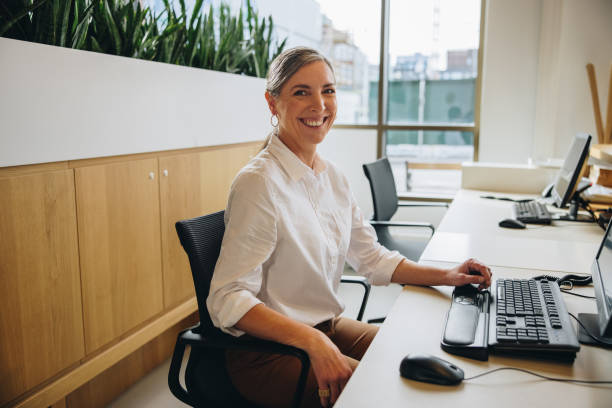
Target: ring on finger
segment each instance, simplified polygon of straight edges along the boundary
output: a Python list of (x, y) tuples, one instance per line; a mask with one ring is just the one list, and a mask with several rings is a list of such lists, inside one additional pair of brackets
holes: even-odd
[(329, 398), (330, 396), (330, 390), (329, 388), (323, 389), (319, 388), (318, 391), (318, 393), (319, 397), (324, 398)]

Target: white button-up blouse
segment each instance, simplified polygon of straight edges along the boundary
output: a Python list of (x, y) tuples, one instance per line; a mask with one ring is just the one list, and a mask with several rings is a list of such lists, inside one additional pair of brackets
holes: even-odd
[(260, 303), (289, 317), (312, 326), (339, 315), (345, 308), (337, 293), (345, 260), (360, 274), (376, 285), (388, 285), (396, 266), (405, 258), (396, 251), (389, 251), (377, 242), (375, 231), (363, 217), (351, 193), (347, 180), (334, 165), (316, 156), (313, 170), (303, 163), (277, 136), (273, 136), (269, 144), (240, 171), (232, 184), (225, 216), (226, 227), (219, 258), (212, 279), (207, 305), (213, 323), (225, 332), (238, 336), (244, 333), (233, 327), (251, 308)]

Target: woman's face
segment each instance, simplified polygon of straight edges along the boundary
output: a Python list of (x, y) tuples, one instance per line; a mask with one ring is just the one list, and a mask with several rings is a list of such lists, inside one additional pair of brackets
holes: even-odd
[(267, 92), (266, 97), (272, 114), (277, 114), (279, 122), (279, 135), (283, 141), (291, 147), (310, 150), (322, 141), (334, 122), (337, 110), (337, 106), (333, 73), (324, 61), (315, 61), (302, 67), (284, 84), (278, 97), (273, 97)]

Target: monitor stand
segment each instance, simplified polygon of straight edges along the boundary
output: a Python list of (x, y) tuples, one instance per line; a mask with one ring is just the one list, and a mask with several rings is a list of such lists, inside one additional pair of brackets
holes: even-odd
[(595, 341), (592, 337), (587, 334), (581, 325), (578, 325), (578, 339), (580, 343), (605, 348), (612, 348), (612, 337), (604, 337), (599, 335), (600, 330), (598, 322), (598, 314), (582, 313), (578, 313), (578, 319), (586, 328), (590, 334), (600, 342)]
[(574, 194), (570, 203), (569, 211), (566, 215), (562, 215), (557, 218), (553, 218), (556, 220), (566, 221), (583, 222), (597, 222), (592, 214), (586, 215), (582, 214), (578, 214), (578, 210), (581, 208), (587, 209), (587, 202), (581, 198), (579, 194)]

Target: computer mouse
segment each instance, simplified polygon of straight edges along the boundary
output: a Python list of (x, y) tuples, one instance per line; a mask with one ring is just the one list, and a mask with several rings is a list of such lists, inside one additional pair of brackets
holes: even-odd
[(402, 359), (400, 366), (400, 373), (402, 377), (418, 381), (443, 385), (458, 385), (464, 378), (464, 373), (462, 369), (449, 362), (435, 356), (426, 354), (410, 354)]
[(507, 228), (522, 229), (526, 228), (526, 225), (522, 222), (516, 219), (511, 218), (507, 218), (500, 221), (498, 225), (501, 227)]

